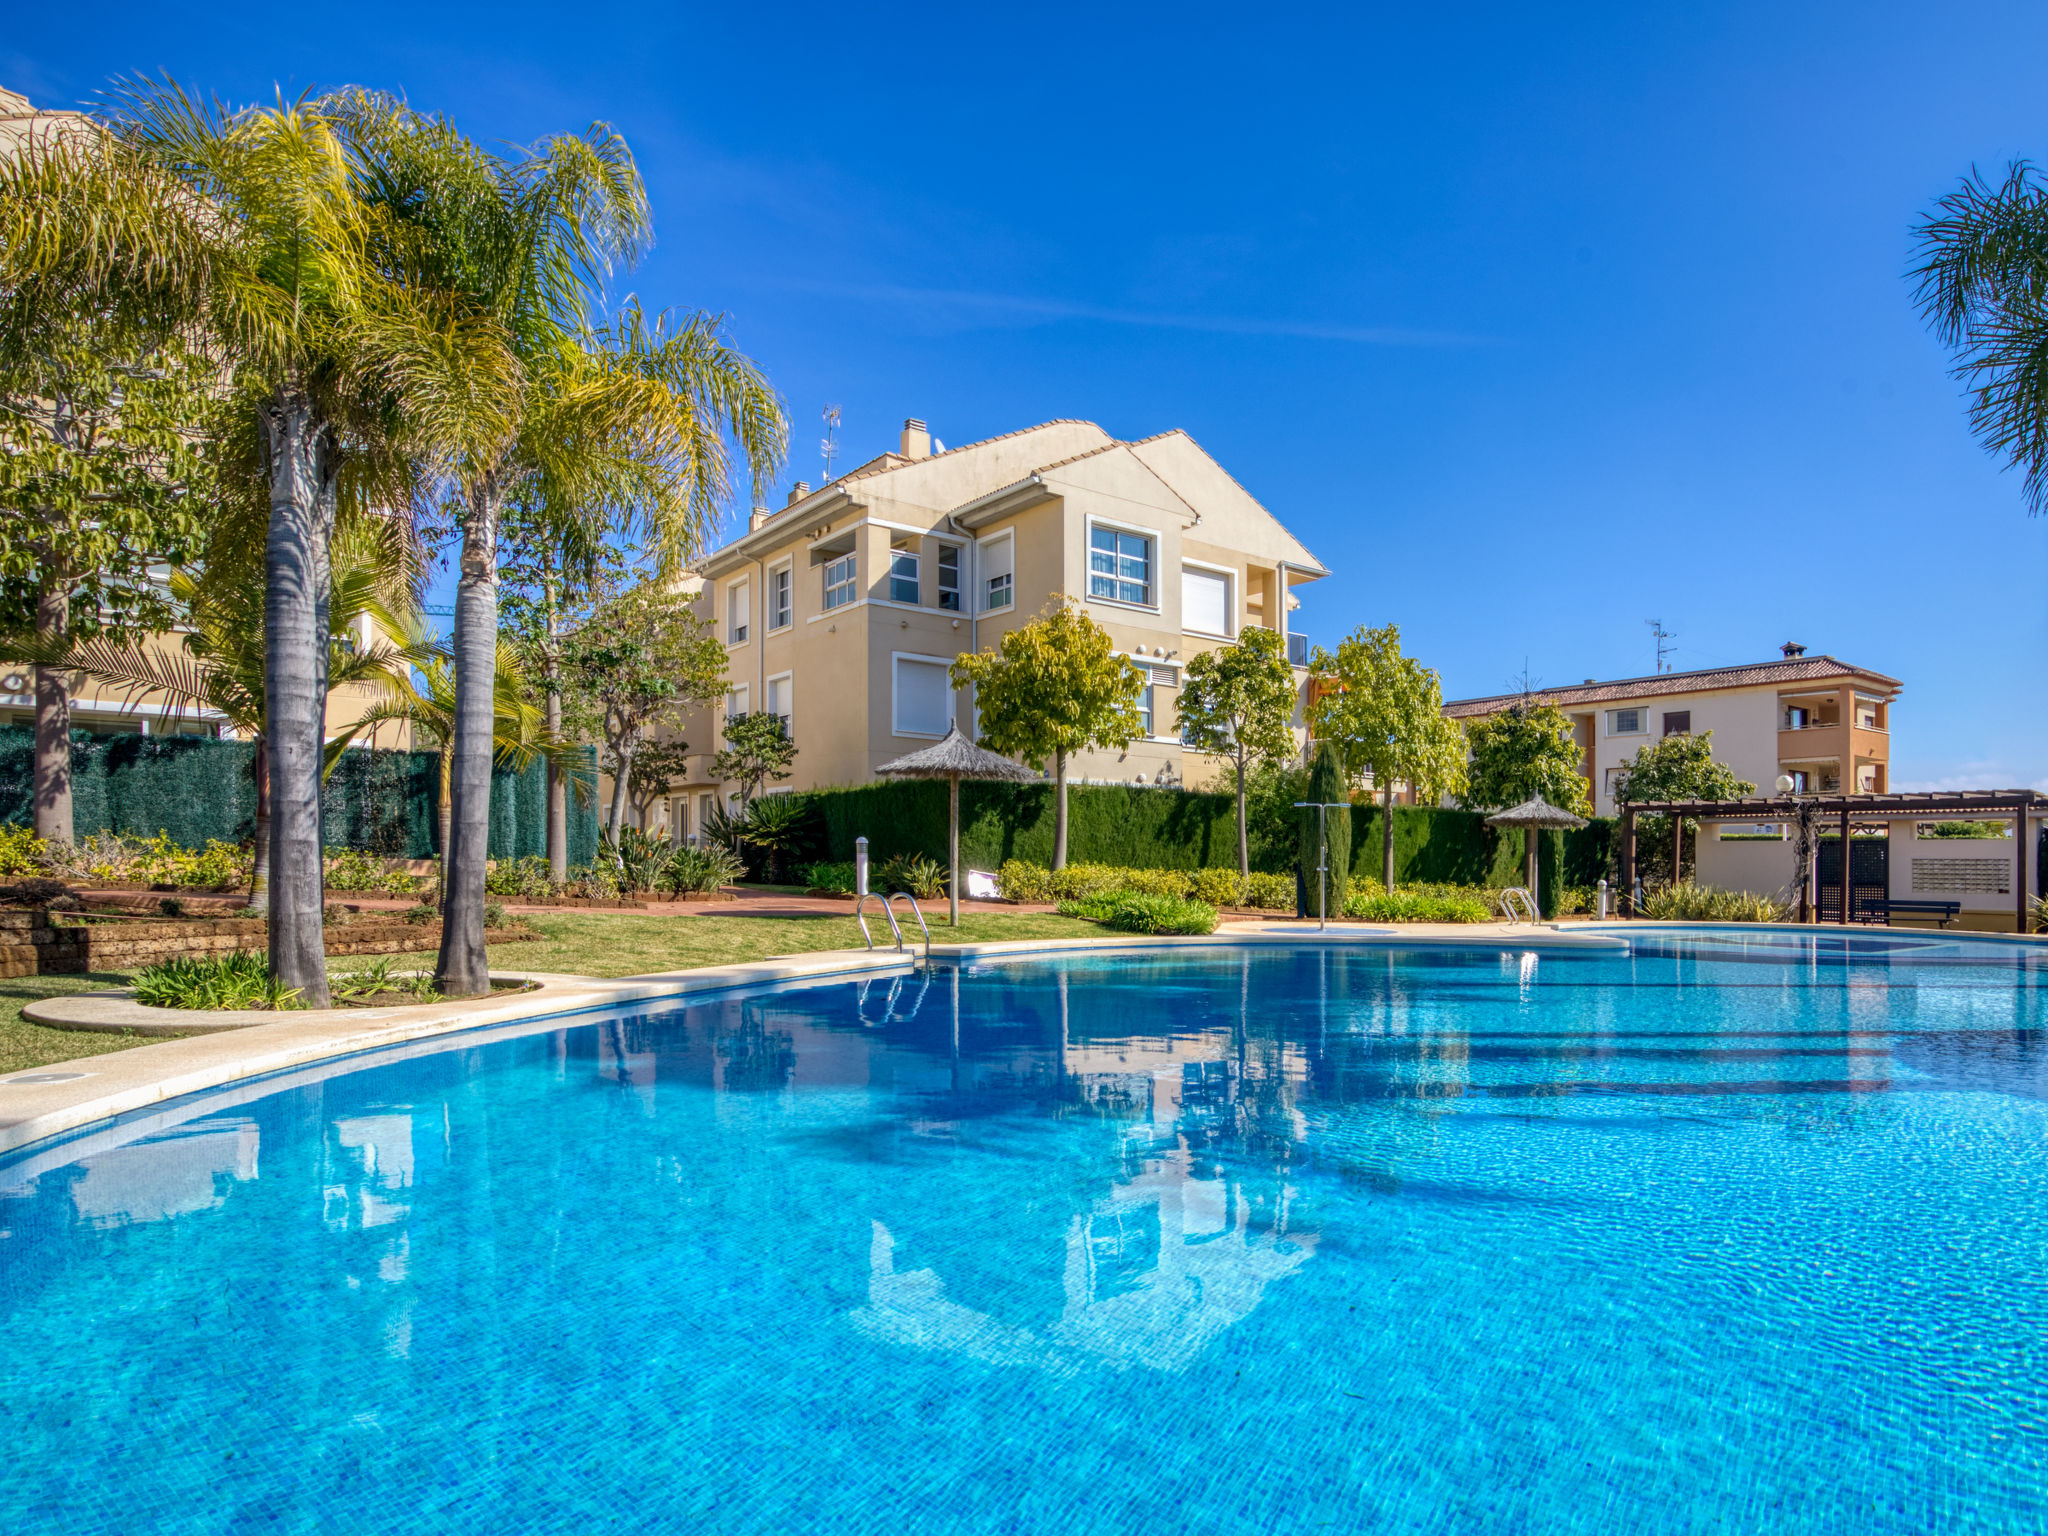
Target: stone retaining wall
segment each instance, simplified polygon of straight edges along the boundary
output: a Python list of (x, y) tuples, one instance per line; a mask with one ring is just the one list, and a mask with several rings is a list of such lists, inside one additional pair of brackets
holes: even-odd
[[(181, 955), (200, 956), (267, 949), (267, 924), (262, 918), (178, 919), (87, 924), (65, 921), (41, 910), (0, 911), (0, 978), (128, 970)], [(328, 956), (385, 954), (438, 950), (441, 932), (439, 922), (415, 925), (395, 920), (325, 925), (325, 949)], [(529, 930), (486, 930), (486, 943), (514, 942), (538, 937)]]

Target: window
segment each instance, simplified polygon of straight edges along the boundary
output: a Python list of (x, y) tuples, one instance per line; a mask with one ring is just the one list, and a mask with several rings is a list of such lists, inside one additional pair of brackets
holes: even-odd
[(1608, 712), (1608, 730), (1610, 735), (1620, 735), (1641, 734), (1646, 732), (1645, 712), (1639, 708), (1612, 710)]
[(1690, 711), (1664, 712), (1662, 719), (1662, 736), (1690, 735)]
[(728, 719), (747, 714), (750, 708), (748, 684), (741, 684), (734, 687), (728, 696), (727, 705), (727, 715)]
[(751, 616), (750, 586), (747, 582), (738, 582), (728, 588), (728, 636), (730, 643), (737, 644), (745, 643), (748, 639)]
[(1791, 731), (1803, 730), (1810, 727), (1810, 711), (1803, 707), (1786, 707), (1784, 729)]
[(786, 734), (793, 736), (792, 713), (793, 677), (789, 673), (766, 680), (765, 711), (781, 719)]
[(850, 553), (826, 564), (824, 568), (824, 585), (823, 608), (828, 611), (852, 603), (856, 596), (856, 556)]
[(1014, 537), (1006, 535), (981, 546), (984, 582), (983, 612), (1010, 608), (1013, 598)]
[(1226, 637), (1230, 635), (1231, 595), (1231, 579), (1224, 573), (1184, 567), (1182, 581), (1182, 624), (1184, 630)]
[(958, 612), (961, 608), (960, 589), (960, 548), (952, 545), (939, 545), (937, 553), (937, 578), (938, 606), (943, 610)]
[(951, 722), (952, 691), (949, 664), (942, 659), (899, 656), (894, 658), (892, 729), (896, 735), (944, 737)]
[(1148, 739), (1154, 735), (1154, 687), (1150, 682), (1142, 687), (1138, 702), (1138, 710), (1142, 727), (1141, 734)]
[(1152, 600), (1152, 537), (1097, 524), (1090, 529), (1090, 597), (1148, 606)]
[(894, 550), (891, 555), (889, 582), (890, 601), (914, 605), (920, 602), (919, 556), (915, 553), (903, 550)]
[(793, 621), (793, 569), (787, 564), (769, 572), (767, 578), (767, 627), (771, 632), (790, 626)]

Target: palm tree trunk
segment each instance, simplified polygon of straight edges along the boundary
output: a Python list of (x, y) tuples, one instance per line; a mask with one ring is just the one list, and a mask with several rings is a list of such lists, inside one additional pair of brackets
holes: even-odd
[(456, 703), (452, 748), (451, 825), (447, 846), (442, 933), (434, 984), (447, 997), (487, 994), (489, 981), (483, 922), (494, 736), (497, 627), (496, 572), (501, 490), (494, 473), (472, 485), (463, 525), (453, 632)]
[(438, 842), (440, 853), (440, 872), (438, 878), (439, 904), (445, 907), (446, 895), (448, 888), (452, 806), (451, 797), (451, 771), (452, 745), (444, 741), (439, 754), (439, 792), (437, 808)]
[(266, 739), (259, 735), (255, 740), (250, 768), (255, 788), (255, 814), (252, 883), (248, 906), (251, 911), (265, 908), (268, 902), (271, 822), (269, 766)]
[(325, 638), (319, 627), (325, 571), (323, 506), (329, 506), (335, 468), (333, 441), (304, 391), (289, 385), (274, 396), (267, 411), (271, 469), (271, 509), (265, 556), (265, 633), (266, 741), (272, 801), (269, 909), (269, 951), (272, 970), (284, 984), (299, 989), (306, 1007), (323, 1008), (330, 1004), (323, 948), (320, 784)]
[(1057, 870), (1065, 868), (1067, 862), (1068, 828), (1067, 762), (1065, 750), (1055, 752), (1055, 780), (1056, 794), (1053, 868)]
[(1246, 765), (1243, 755), (1239, 755), (1236, 762), (1236, 802), (1240, 882), (1247, 882), (1249, 877), (1247, 812)]
[[(40, 663), (34, 668), (35, 692), (33, 784), (33, 821), (35, 834), (53, 843), (68, 845), (75, 841), (70, 746), (70, 673)], [(68, 575), (54, 560), (37, 599), (36, 636), (40, 645), (60, 645), (68, 635)]]

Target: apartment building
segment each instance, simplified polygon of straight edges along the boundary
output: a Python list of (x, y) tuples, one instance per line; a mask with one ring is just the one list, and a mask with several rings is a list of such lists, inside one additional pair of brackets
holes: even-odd
[(683, 592), (713, 624), (728, 650), (731, 691), (717, 719), (691, 719), (677, 734), (701, 748), (672, 789), (666, 824), (674, 837), (697, 834), (710, 807), (729, 792), (708, 769), (724, 716), (766, 709), (784, 718), (799, 749), (789, 790), (869, 781), (876, 765), (942, 737), (955, 721), (972, 733), (971, 698), (954, 692), (948, 670), (959, 654), (993, 647), (1006, 630), (1031, 621), (1060, 593), (1079, 599), (1123, 653), (1146, 670), (1145, 736), (1123, 751), (1082, 754), (1069, 767), (1073, 780), (1202, 785), (1217, 777), (1218, 764), (1180, 744), (1174, 704), (1189, 656), (1228, 643), (1248, 624), (1283, 633), (1301, 679), (1306, 680), (1307, 641), (1293, 630), (1294, 588), (1329, 574), (1307, 549), (1182, 430), (1124, 442), (1089, 421), (1058, 420), (938, 453), (922, 421), (905, 422), (898, 447), (814, 490), (800, 482), (779, 511), (755, 510), (748, 530), (702, 562)]
[[(1887, 793), (1890, 709), (1902, 686), (1899, 680), (1824, 655), (1808, 657), (1800, 644), (1786, 644), (1775, 661), (1545, 689), (1527, 696), (1540, 705), (1553, 705), (1571, 717), (1595, 814), (1614, 815), (1614, 782), (1640, 748), (1665, 736), (1712, 732), (1715, 758), (1768, 795), (1781, 774), (1791, 776), (1799, 793)], [(1520, 693), (1451, 702), (1443, 712), (1451, 719), (1476, 722), (1524, 700)]]

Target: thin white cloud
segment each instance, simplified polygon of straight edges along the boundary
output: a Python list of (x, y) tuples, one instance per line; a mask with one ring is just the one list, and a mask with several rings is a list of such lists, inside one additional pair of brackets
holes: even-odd
[(795, 282), (782, 286), (870, 302), (944, 308), (1047, 319), (1082, 319), (1114, 324), (1242, 335), (1288, 337), (1390, 347), (1446, 348), (1490, 345), (1488, 338), (1445, 332), (1398, 327), (1354, 326), (1328, 323), (1135, 310), (1069, 301), (975, 291), (890, 285), (856, 285)]

